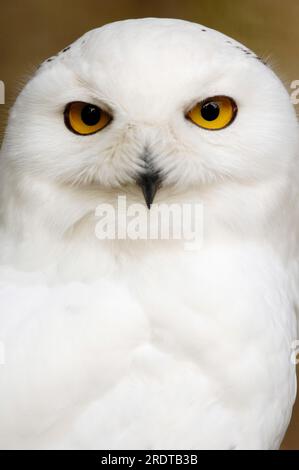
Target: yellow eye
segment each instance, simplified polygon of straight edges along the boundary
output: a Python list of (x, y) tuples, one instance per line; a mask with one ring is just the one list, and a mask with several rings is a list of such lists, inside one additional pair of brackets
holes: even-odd
[(82, 102), (72, 102), (67, 105), (64, 114), (65, 123), (68, 129), (77, 134), (82, 135), (90, 135), (95, 133), (101, 130), (108, 125), (112, 118), (108, 113), (102, 110), (102, 109), (95, 105)]
[(205, 129), (212, 130), (218, 130), (223, 129), (232, 123), (237, 113), (237, 106), (233, 99), (225, 96), (217, 96), (215, 97), (209, 98), (197, 104), (187, 113), (187, 117), (195, 124)]

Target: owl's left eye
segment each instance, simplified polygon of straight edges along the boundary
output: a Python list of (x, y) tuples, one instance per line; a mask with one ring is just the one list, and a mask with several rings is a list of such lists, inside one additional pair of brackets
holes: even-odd
[(112, 118), (107, 112), (95, 105), (83, 102), (70, 102), (66, 107), (64, 113), (64, 118), (67, 128), (76, 134), (83, 135), (90, 135), (95, 133), (101, 130), (109, 124)]
[(237, 106), (235, 102), (232, 98), (225, 96), (214, 96), (216, 97), (209, 98), (197, 104), (188, 112), (186, 117), (200, 127), (209, 130), (219, 130), (223, 129), (232, 123), (237, 113)]

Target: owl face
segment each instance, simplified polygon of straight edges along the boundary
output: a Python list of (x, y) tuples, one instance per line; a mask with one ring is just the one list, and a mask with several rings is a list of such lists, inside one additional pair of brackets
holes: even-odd
[(287, 93), (276, 75), (250, 51), (238, 43), (217, 32), (198, 25), (179, 20), (146, 19), (119, 22), (91, 31), (56, 56), (45, 62), (20, 94), (12, 110), (4, 144), (6, 157), (17, 172), (80, 188), (93, 187), (115, 191), (136, 188), (136, 194), (144, 194), (147, 204), (151, 203), (156, 192), (184, 191), (188, 188), (207, 188), (225, 181), (247, 184), (270, 180), (286, 174), (297, 149), (297, 121)]

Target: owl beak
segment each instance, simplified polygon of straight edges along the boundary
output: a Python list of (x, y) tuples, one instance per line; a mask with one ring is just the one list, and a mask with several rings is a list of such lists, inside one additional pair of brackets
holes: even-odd
[(141, 176), (137, 183), (140, 187), (143, 193), (147, 207), (150, 209), (157, 191), (161, 185), (161, 180), (158, 174), (153, 172), (148, 172), (141, 175)]

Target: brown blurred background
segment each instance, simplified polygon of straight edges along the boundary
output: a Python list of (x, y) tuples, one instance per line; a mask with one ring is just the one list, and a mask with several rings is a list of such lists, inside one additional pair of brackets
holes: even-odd
[[(181, 18), (201, 23), (221, 31), (244, 43), (261, 57), (268, 58), (288, 88), (292, 80), (299, 80), (299, 0), (152, 0), (148, 2), (133, 0), (1, 0), (0, 7), (0, 79), (6, 84), (6, 105), (0, 105), (0, 143), (8, 111), (17, 93), (38, 64), (64, 47), (88, 30), (116, 20), (152, 16)], [(283, 449), (299, 449), (299, 400), (294, 413), (292, 422), (283, 445)]]

